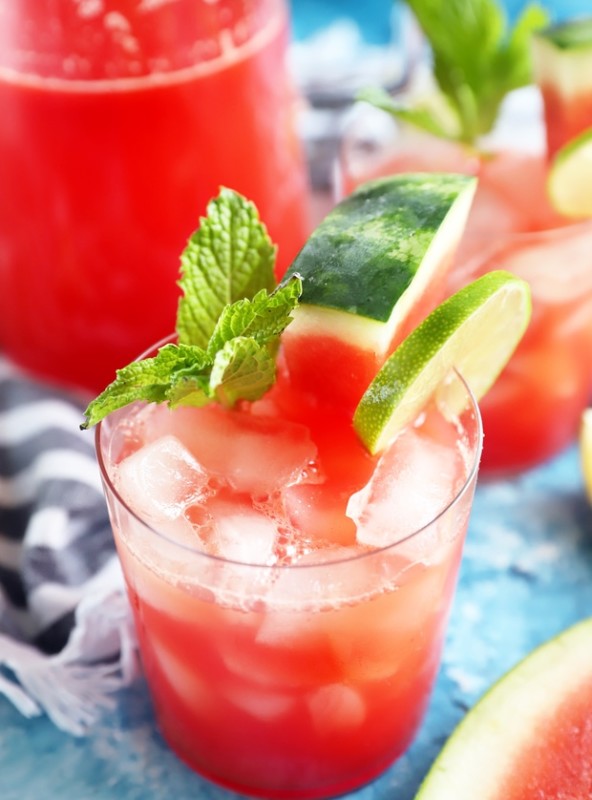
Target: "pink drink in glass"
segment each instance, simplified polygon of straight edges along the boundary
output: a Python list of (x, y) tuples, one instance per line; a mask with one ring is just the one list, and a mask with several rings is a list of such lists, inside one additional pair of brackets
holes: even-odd
[(162, 3), (145, 0), (0, 0), (0, 295), (4, 300), (0, 321), (0, 349), (44, 376), (97, 391), (114, 378), (114, 370), (135, 358), (148, 341), (156, 341), (173, 328), (178, 297), (178, 255), (220, 184), (233, 188), (254, 200), (279, 249), (279, 271), (287, 267), (309, 233), (305, 170), (296, 133), (294, 93), (285, 67), (289, 19), (283, 0), (168, 0)]
[(137, 405), (110, 415), (98, 428), (97, 445), (115, 538), (135, 616), (143, 662), (160, 729), (175, 752), (201, 774), (240, 793), (273, 798), (323, 798), (347, 792), (373, 779), (407, 749), (421, 721), (438, 666), (472, 501), (481, 446), (480, 415), (460, 376), (452, 373), (414, 424), (400, 434), (380, 459), (369, 456), (353, 432), (350, 419), (294, 391), (283, 371), (275, 388), (262, 400), (233, 412), (210, 406), (200, 409)]
[[(382, 112), (370, 108), (364, 114), (364, 134), (354, 128), (346, 136), (340, 162), (340, 193), (348, 193), (365, 180), (390, 173), (413, 171), (454, 171), (475, 174), (480, 177), (468, 224), (449, 276), (448, 292), (493, 269), (506, 269), (530, 282), (534, 310), (529, 329), (492, 390), (480, 401), (485, 437), (481, 474), (506, 474), (529, 468), (551, 457), (574, 440), (592, 389), (592, 377), (588, 364), (592, 347), (592, 221), (573, 223), (555, 213), (546, 196), (547, 163), (542, 148), (533, 152), (505, 149), (482, 156), (423, 133), (402, 129)], [(377, 125), (378, 138), (367, 139), (368, 126)]]

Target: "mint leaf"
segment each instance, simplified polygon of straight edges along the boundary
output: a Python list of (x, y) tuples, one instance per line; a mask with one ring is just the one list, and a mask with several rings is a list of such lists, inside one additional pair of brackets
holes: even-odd
[[(547, 25), (549, 15), (540, 5), (533, 3), (525, 8), (514, 26), (511, 30), (504, 10), (497, 0), (404, 0), (415, 16), (431, 48), (435, 81), (458, 120), (453, 131), (443, 132), (449, 138), (473, 145), (478, 138), (491, 130), (496, 121), (501, 103), (508, 92), (532, 82), (530, 38), (534, 31)], [(421, 114), (407, 120), (435, 134), (434, 121)]]
[(90, 403), (85, 412), (86, 420), (80, 427), (84, 429), (97, 423), (110, 413), (129, 404), (140, 400), (150, 402), (161, 403), (168, 399), (171, 386), (183, 380), (190, 374), (199, 373), (209, 361), (205, 352), (199, 348), (168, 344), (161, 348), (155, 357), (149, 358), (134, 362), (116, 372), (116, 379), (96, 398)]
[(180, 343), (193, 344), (205, 348), (225, 306), (245, 297), (251, 297), (261, 289), (272, 290), (275, 285), (273, 269), (276, 249), (272, 243), (253, 203), (230, 189), (222, 188), (218, 197), (209, 203), (206, 217), (200, 220), (200, 227), (191, 237), (181, 257), (181, 278), (179, 283), (184, 293), (179, 303), (176, 327)]
[(270, 341), (279, 337), (291, 319), (291, 313), (296, 306), (302, 290), (302, 284), (299, 276), (295, 276), (270, 294), (263, 290), (259, 291), (252, 300), (244, 299), (226, 307), (219, 318), (208, 345), (208, 353), (212, 356), (234, 337), (251, 337), (260, 342)]
[[(262, 396), (275, 382), (275, 360), (281, 334), (289, 323), (302, 291), (302, 281), (297, 274), (274, 290), (273, 259), (275, 251), (253, 205), (236, 193), (223, 189), (217, 199), (208, 205), (208, 218), (201, 220), (201, 229), (193, 235), (182, 257), (184, 298), (180, 304), (177, 324), (179, 342), (166, 344), (154, 357), (135, 362), (116, 372), (116, 378), (87, 408), (82, 429), (94, 425), (110, 413), (134, 401), (165, 402), (172, 408), (182, 405), (201, 406), (214, 400), (230, 407), (242, 399), (252, 401)], [(221, 297), (245, 294), (254, 296), (240, 296), (232, 302), (221, 304)], [(213, 259), (216, 264), (210, 276), (204, 270)], [(213, 304), (205, 314), (204, 294)], [(230, 268), (217, 270), (222, 262)], [(236, 242), (229, 250), (229, 241)]]
[(243, 299), (225, 308), (211, 337), (207, 351), (213, 360), (210, 381), (210, 389), (218, 401), (227, 406), (233, 406), (238, 399), (254, 400), (262, 396), (275, 382), (275, 358), (280, 336), (291, 320), (291, 313), (295, 307), (302, 291), (301, 277), (295, 275), (270, 295), (264, 290), (259, 291), (252, 300)]
[(270, 347), (250, 337), (238, 337), (228, 341), (216, 355), (210, 377), (210, 388), (217, 400), (225, 406), (232, 407), (240, 399), (255, 400), (262, 396), (274, 384), (276, 375), (275, 358)]

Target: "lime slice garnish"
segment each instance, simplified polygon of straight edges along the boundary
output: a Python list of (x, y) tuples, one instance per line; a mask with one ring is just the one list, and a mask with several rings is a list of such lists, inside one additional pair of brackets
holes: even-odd
[(377, 453), (386, 447), (398, 431), (414, 419), (452, 368), (456, 368), (464, 378), (477, 399), (481, 398), (494, 382), (519, 342), (529, 322), (531, 310), (530, 290), (526, 282), (505, 271), (493, 271), (466, 286), (443, 302), (404, 340), (384, 364), (361, 399), (354, 416), (354, 426), (360, 438), (371, 453)]
[(585, 488), (589, 499), (592, 503), (592, 407), (584, 411), (582, 416), (579, 441), (580, 443), (580, 454)]
[[(517, 778), (523, 788), (527, 782), (533, 792), (519, 795), (526, 797), (589, 797), (588, 792), (582, 793), (582, 777), (590, 762), (580, 763), (576, 752), (569, 761), (570, 728), (576, 731), (571, 738), (576, 739), (592, 675), (591, 645), (592, 639), (592, 618), (573, 626), (536, 649), (495, 684), (468, 713), (450, 737), (428, 773), (415, 800), (473, 800), (477, 798), (502, 799), (509, 795), (516, 797), (514, 782)], [(548, 794), (540, 789), (560, 775), (564, 794)], [(532, 758), (532, 747), (540, 745), (545, 757)], [(583, 732), (580, 728), (581, 753), (585, 748)]]
[(549, 171), (548, 182), (548, 189), (549, 197), (553, 205), (558, 212), (568, 217), (581, 218), (592, 216), (592, 128), (589, 128), (560, 149), (553, 160)]

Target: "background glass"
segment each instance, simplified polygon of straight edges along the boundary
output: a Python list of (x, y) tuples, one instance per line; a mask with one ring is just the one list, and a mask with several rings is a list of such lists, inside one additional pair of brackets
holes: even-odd
[(554, 212), (546, 195), (546, 173), (545, 141), (540, 94), (531, 86), (509, 95), (498, 127), (488, 139), (481, 142), (483, 156), (395, 121), (390, 115), (367, 104), (359, 104), (349, 116), (340, 152), (336, 193), (340, 197), (368, 179), (399, 172), (460, 172), (478, 175), (479, 181), (473, 205), (445, 292), (450, 293), (487, 271), (504, 268), (529, 281), (533, 299), (533, 314), (527, 333), (491, 391), (480, 402), (485, 434), (482, 474), (507, 474), (529, 468), (553, 456), (576, 438), (582, 413), (592, 392), (592, 376), (588, 363), (592, 345), (592, 221), (572, 223)]

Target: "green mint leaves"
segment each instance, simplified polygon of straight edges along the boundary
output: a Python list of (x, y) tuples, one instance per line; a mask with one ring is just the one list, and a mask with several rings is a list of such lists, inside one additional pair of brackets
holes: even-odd
[(205, 348), (225, 306), (245, 297), (252, 297), (261, 289), (272, 290), (275, 285), (274, 272), (275, 250), (253, 204), (229, 189), (222, 188), (218, 197), (209, 203), (206, 217), (200, 221), (200, 226), (190, 239), (181, 257), (181, 278), (179, 283), (185, 295), (180, 300), (176, 326), (180, 343), (194, 344)]
[(439, 114), (440, 109), (428, 106), (417, 108), (403, 108), (392, 101), (386, 93), (378, 95), (374, 92), (360, 97), (388, 110), (395, 115), (430, 132), (471, 145), (493, 128), (503, 99), (511, 91), (532, 82), (532, 71), (530, 53), (532, 33), (548, 24), (548, 14), (542, 7), (534, 3), (527, 6), (511, 29), (504, 11), (497, 0), (404, 0), (412, 11), (432, 50), (434, 78), (451, 113)]
[(303, 289), (298, 275), (276, 289), (273, 270), (275, 250), (253, 204), (235, 192), (223, 188), (218, 197), (209, 203), (206, 216), (190, 239), (181, 257), (181, 278), (179, 283), (183, 291), (177, 314), (178, 343), (166, 344), (152, 357), (137, 361), (117, 371), (116, 378), (87, 408), (82, 428), (90, 427), (115, 410), (138, 400), (159, 403), (166, 402), (173, 408), (180, 405), (200, 406), (215, 401), (232, 408), (238, 400), (257, 400), (272, 386), (275, 380), (275, 359), (281, 334), (290, 321)]

